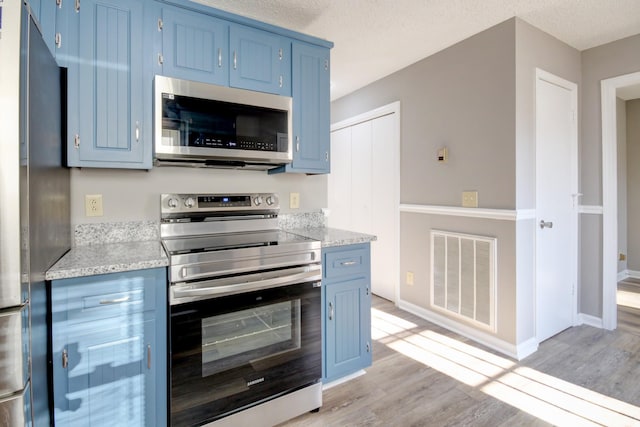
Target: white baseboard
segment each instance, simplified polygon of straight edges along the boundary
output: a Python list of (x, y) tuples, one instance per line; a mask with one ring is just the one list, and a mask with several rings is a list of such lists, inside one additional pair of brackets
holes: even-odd
[(490, 334), (476, 329), (470, 326), (462, 324), (456, 321), (424, 308), (400, 299), (397, 304), (399, 308), (461, 335), (471, 339), (483, 345), (499, 352), (514, 359), (520, 360), (536, 351), (538, 347), (537, 341), (532, 338), (518, 345), (511, 344)]
[(629, 274), (629, 270), (624, 270), (617, 273), (617, 280), (618, 282), (626, 279), (630, 277)]
[(626, 270), (627, 277), (629, 278), (640, 279), (640, 271), (630, 270)]
[(586, 325), (602, 329), (604, 327), (602, 319), (594, 316), (583, 313), (579, 313), (578, 315), (578, 319), (579, 325)]

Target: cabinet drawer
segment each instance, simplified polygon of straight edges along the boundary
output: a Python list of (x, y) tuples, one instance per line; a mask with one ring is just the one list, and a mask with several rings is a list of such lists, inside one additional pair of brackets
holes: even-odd
[(154, 270), (144, 270), (133, 273), (129, 273), (101, 275), (54, 281), (52, 285), (52, 311), (53, 321), (65, 321), (69, 324), (119, 316), (129, 316), (136, 313), (155, 309), (156, 291)]
[(367, 245), (352, 245), (333, 249), (329, 249), (325, 251), (323, 260), (324, 272), (324, 278), (329, 279), (340, 278), (354, 276), (368, 275), (370, 267), (369, 252)]

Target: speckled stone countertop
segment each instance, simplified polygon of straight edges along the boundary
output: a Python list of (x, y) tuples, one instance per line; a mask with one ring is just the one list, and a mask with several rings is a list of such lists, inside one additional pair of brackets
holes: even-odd
[(286, 231), (306, 237), (321, 241), (322, 247), (326, 247), (339, 246), (362, 243), (366, 243), (377, 240), (377, 236), (362, 233), (327, 227), (311, 227), (309, 228), (301, 228), (287, 229)]
[[(53, 280), (168, 266), (169, 261), (159, 240), (159, 223), (151, 221), (134, 222), (83, 224), (76, 226), (74, 237), (74, 247), (51, 268), (46, 272), (45, 279)], [(288, 232), (321, 241), (322, 246), (326, 247), (365, 243), (376, 240), (376, 236), (344, 230), (325, 227), (325, 216), (321, 212), (298, 214), (284, 214), (279, 217), (279, 227)]]
[(45, 280), (53, 280), (87, 276), (160, 267), (166, 267), (169, 262), (160, 241), (140, 241), (132, 242), (107, 243), (74, 247), (51, 268), (46, 272)]

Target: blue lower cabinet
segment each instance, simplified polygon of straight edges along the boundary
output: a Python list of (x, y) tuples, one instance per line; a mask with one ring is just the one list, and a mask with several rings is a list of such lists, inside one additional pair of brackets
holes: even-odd
[(327, 248), (323, 249), (324, 339), (323, 382), (329, 382), (362, 369), (371, 365), (372, 361), (371, 334), (370, 244), (361, 244)]
[(166, 324), (166, 269), (150, 269), (144, 270), (53, 281), (51, 285), (51, 301), (52, 323), (51, 329), (55, 424), (61, 426), (157, 426), (166, 425), (166, 366), (167, 353)]

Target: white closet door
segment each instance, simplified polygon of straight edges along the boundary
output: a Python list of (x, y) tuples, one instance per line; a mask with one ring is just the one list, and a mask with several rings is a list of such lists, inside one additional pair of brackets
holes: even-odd
[(397, 173), (393, 165), (399, 165), (399, 154), (397, 144), (393, 143), (397, 135), (396, 124), (396, 119), (393, 114), (377, 118), (370, 122), (372, 127), (372, 148), (371, 167), (374, 172), (370, 183), (372, 216), (371, 223), (371, 233), (377, 235), (377, 240), (371, 243), (372, 292), (384, 298), (392, 301), (396, 300), (395, 291), (398, 273), (395, 266), (400, 264), (397, 243), (397, 222), (398, 208), (396, 199), (397, 189), (397, 179), (392, 174)]
[(328, 176), (328, 207), (330, 210), (330, 214), (328, 218), (328, 226), (341, 229), (350, 229), (352, 220), (351, 209), (351, 196), (352, 192), (351, 177), (351, 128), (347, 127), (331, 133), (331, 172)]
[(372, 121), (368, 121), (352, 126), (351, 152), (352, 156), (351, 169), (351, 178), (352, 182), (351, 195), (351, 213), (352, 217), (351, 228), (353, 231), (371, 234), (375, 234), (372, 225), (372, 193), (373, 189), (372, 180)]
[(331, 172), (328, 178), (328, 206), (331, 211), (328, 222), (328, 226), (377, 235), (377, 240), (371, 243), (372, 285), (372, 292), (384, 298), (396, 302), (399, 276), (399, 155), (399, 113), (396, 106), (386, 113), (372, 112), (348, 120), (344, 128), (332, 131), (331, 146), (332, 157)]

